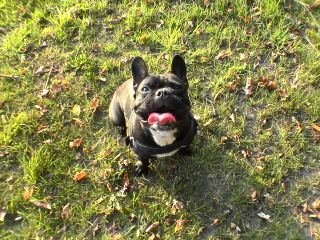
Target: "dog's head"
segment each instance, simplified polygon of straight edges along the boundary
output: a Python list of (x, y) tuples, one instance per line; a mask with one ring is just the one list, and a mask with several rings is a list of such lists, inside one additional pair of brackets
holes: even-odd
[(188, 84), (186, 76), (186, 66), (184, 60), (180, 55), (176, 55), (173, 59), (170, 73), (162, 75), (149, 75), (146, 64), (141, 57), (134, 57), (132, 64), (133, 85), (134, 93), (134, 110), (142, 122), (153, 128), (162, 129), (168, 129), (173, 128), (181, 121), (186, 118), (190, 110), (190, 102), (187, 91), (188, 89)]

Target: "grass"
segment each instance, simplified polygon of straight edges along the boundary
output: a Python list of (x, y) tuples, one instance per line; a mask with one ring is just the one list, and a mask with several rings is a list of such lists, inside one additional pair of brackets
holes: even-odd
[[(320, 63), (319, 7), (307, 7), (312, 1), (164, 1), (82, 1), (68, 0), (16, 1), (4, 0), (0, 5), (0, 116), (0, 207), (5, 216), (0, 222), (0, 239), (146, 239), (231, 239), (320, 239), (319, 221), (311, 218), (318, 210), (304, 212), (301, 206), (307, 202), (311, 205), (319, 196), (319, 142), (315, 144), (316, 133), (311, 124), (320, 125), (319, 91)], [(168, 71), (171, 59), (177, 53), (182, 54), (188, 66), (188, 75), (193, 112), (199, 119), (199, 134), (192, 145), (194, 154), (187, 158), (176, 156), (152, 162), (150, 175), (145, 178), (133, 178), (135, 156), (131, 150), (117, 142), (119, 136), (107, 117), (108, 105), (117, 86), (130, 77), (130, 61), (134, 55), (142, 56), (148, 64), (150, 73), (163, 73)], [(248, 78), (252, 78), (256, 86), (251, 96), (246, 96), (242, 90)], [(257, 84), (260, 76), (276, 83), (275, 89)], [(50, 210), (33, 205), (30, 200), (47, 201), (51, 206)], [(179, 211), (172, 211), (174, 198), (185, 206)], [(158, 221), (157, 233), (146, 232), (146, 227)], [(178, 220), (188, 220), (182, 230), (174, 231)], [(70, 148), (68, 144), (76, 139), (84, 140), (79, 147)], [(76, 173), (86, 172), (85, 180), (75, 181)], [(272, 223), (256, 215), (262, 212), (271, 216)], [(229, 56), (222, 60), (216, 58), (224, 49)], [(99, 99), (98, 108), (92, 106), (95, 96)], [(214, 225), (214, 219), (219, 219), (222, 223)]]

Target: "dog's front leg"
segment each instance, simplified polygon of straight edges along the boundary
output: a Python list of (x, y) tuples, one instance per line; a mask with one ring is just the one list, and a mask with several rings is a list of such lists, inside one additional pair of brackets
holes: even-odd
[(147, 175), (148, 171), (149, 163), (149, 156), (146, 156), (138, 155), (138, 160), (135, 165), (135, 176), (138, 176)]

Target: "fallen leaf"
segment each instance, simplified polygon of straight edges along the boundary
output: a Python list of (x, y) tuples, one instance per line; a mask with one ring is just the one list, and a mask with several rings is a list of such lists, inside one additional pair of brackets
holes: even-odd
[(77, 182), (82, 180), (86, 178), (86, 174), (87, 175), (85, 171), (80, 171), (82, 172), (77, 172), (74, 177), (73, 180), (77, 181)]
[(3, 210), (0, 210), (0, 222), (4, 222), (6, 214), (7, 214), (7, 211)]
[(158, 234), (153, 234), (147, 239), (150, 240), (160, 240), (160, 235)]
[(313, 130), (314, 136), (314, 143), (318, 143), (320, 139), (320, 127), (315, 124), (313, 124), (311, 125)]
[(81, 139), (76, 139), (72, 142), (69, 142), (69, 147), (71, 148), (75, 148), (80, 146), (84, 141)]
[(109, 150), (103, 153), (103, 157), (107, 157), (113, 152)]
[(250, 155), (248, 151), (244, 149), (241, 151), (241, 155), (242, 154), (244, 158), (246, 158), (250, 157)]
[(46, 89), (43, 89), (40, 93), (39, 95), (42, 97), (48, 97), (49, 95), (49, 93), (50, 91)]
[(235, 123), (236, 122), (236, 118), (235, 113), (233, 113), (230, 115), (230, 119), (233, 120), (231, 121)]
[(255, 88), (255, 86), (254, 81), (252, 77), (248, 77), (246, 82), (246, 86), (243, 89), (245, 93), (245, 95), (249, 96), (252, 95)]
[(244, 22), (249, 23), (251, 19), (251, 16), (248, 16), (244, 18)]
[(171, 208), (171, 212), (174, 214), (175, 214), (182, 211), (184, 207), (184, 204), (181, 202), (175, 199), (174, 198), (173, 203)]
[(62, 207), (61, 216), (63, 219), (67, 219), (69, 217), (70, 209), (70, 203), (66, 204), (66, 205)]
[(182, 230), (185, 226), (185, 224), (190, 220), (178, 220), (177, 219), (176, 224), (174, 231), (175, 232)]
[(210, 0), (205, 0), (203, 1), (205, 6), (208, 7), (210, 4)]
[(210, 125), (213, 121), (213, 119), (209, 119), (203, 126), (205, 127)]
[(170, 165), (166, 165), (166, 169), (168, 170), (177, 169), (177, 166), (172, 164), (168, 164)]
[(225, 143), (230, 139), (228, 137), (224, 136), (222, 136), (221, 139), (221, 143)]
[(229, 13), (230, 13), (234, 10), (232, 8), (228, 8), (227, 11)]
[(50, 139), (46, 139), (48, 140), (44, 140), (43, 143), (46, 144), (52, 144), (54, 142)]
[(93, 99), (93, 101), (90, 107), (91, 111), (92, 109), (94, 113), (95, 112), (99, 104), (99, 99), (96, 95)]
[(45, 112), (47, 112), (46, 106), (44, 105), (35, 105), (35, 108), (39, 110), (41, 115), (44, 115)]
[(40, 75), (44, 72), (45, 68), (45, 66), (40, 66), (34, 74), (35, 75), (39, 76)]
[(245, 53), (240, 53), (240, 56), (239, 57), (240, 61), (248, 61), (249, 59), (248, 55), (244, 54)]
[(221, 224), (223, 222), (219, 219), (214, 219), (212, 225), (217, 226)]
[(46, 210), (52, 210), (52, 208), (50, 204), (45, 200), (39, 200), (41, 201), (34, 200), (30, 200), (31, 203), (34, 204), (34, 205)]
[(304, 213), (311, 212), (313, 211), (311, 209), (308, 202), (305, 203), (301, 205), (303, 207), (303, 211)]
[(59, 93), (62, 89), (61, 85), (59, 84), (52, 84), (51, 88), (51, 92), (54, 93)]
[(145, 43), (148, 37), (147, 35), (142, 35), (140, 39), (141, 42), (144, 43)]
[(313, 8), (319, 6), (320, 6), (320, 1), (317, 1), (308, 7)]
[(82, 151), (86, 153), (89, 153), (91, 150), (89, 148), (83, 147)]
[(309, 215), (309, 217), (313, 219), (320, 220), (320, 213), (315, 214)]
[(281, 98), (281, 101), (286, 101), (289, 96), (288, 96), (284, 90), (280, 89), (278, 89), (278, 92)]
[(112, 186), (109, 181), (106, 180), (105, 183), (105, 185), (108, 191), (111, 192), (112, 190)]
[(272, 89), (276, 88), (276, 83), (274, 81), (270, 81), (265, 85), (269, 88)]
[(257, 200), (257, 192), (255, 189), (250, 196), (253, 202)]
[(128, 174), (129, 173), (125, 172), (122, 179), (122, 186), (129, 187), (131, 183), (130, 182), (128, 175)]
[(37, 133), (39, 134), (46, 131), (47, 130), (47, 126), (41, 125), (37, 127)]
[(31, 198), (33, 194), (34, 190), (34, 188), (32, 187), (25, 187), (25, 191), (22, 196), (24, 200), (27, 200)]
[(231, 76), (232, 76), (239, 80), (241, 79), (239, 75), (235, 73), (232, 73)]
[(265, 161), (266, 157), (265, 159), (265, 156), (262, 156), (255, 159), (258, 161)]
[(200, 63), (206, 63), (207, 62), (207, 58), (205, 57), (201, 57), (200, 61), (202, 62)]
[(132, 222), (136, 220), (137, 218), (137, 216), (133, 213), (131, 213), (130, 216), (129, 222)]
[(77, 118), (72, 118), (73, 122), (74, 120), (76, 124), (81, 127), (81, 126), (85, 124), (86, 123)]
[(19, 7), (19, 11), (21, 14), (25, 14), (26, 12), (25, 8), (21, 7), (20, 9)]
[(151, 232), (156, 232), (157, 230), (157, 228), (160, 223), (158, 222), (156, 222), (150, 225), (150, 226), (146, 228), (145, 232), (148, 232), (146, 233)]
[(240, 142), (240, 138), (239, 135), (238, 135), (234, 133), (232, 134), (233, 136), (235, 141)]
[(226, 86), (232, 91), (237, 91), (238, 89), (234, 84), (233, 82), (228, 82)]
[(231, 55), (230, 53), (228, 54), (226, 50), (222, 50), (215, 58), (217, 60), (223, 60), (227, 58)]
[(301, 132), (303, 127), (303, 123), (298, 122), (297, 125), (297, 131), (300, 132)]
[(317, 125), (313, 123), (314, 124), (311, 124), (313, 130), (315, 131), (319, 131), (320, 133), (320, 126), (317, 126)]
[(272, 222), (270, 215), (268, 215), (262, 212), (261, 212), (257, 214), (259, 217), (264, 219), (268, 221), (268, 222)]
[(320, 210), (320, 198), (316, 199), (311, 205), (311, 207), (312, 209), (317, 211)]
[(71, 112), (76, 115), (79, 116), (81, 112), (81, 108), (80, 105), (76, 104), (77, 105), (74, 105)]

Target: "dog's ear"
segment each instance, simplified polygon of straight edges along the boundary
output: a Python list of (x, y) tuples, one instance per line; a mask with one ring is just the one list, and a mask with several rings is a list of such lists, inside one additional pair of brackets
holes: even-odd
[(133, 85), (134, 89), (138, 88), (137, 87), (143, 79), (147, 76), (148, 76), (148, 71), (147, 66), (143, 59), (141, 57), (137, 56), (133, 59), (132, 63), (132, 67)]
[(171, 72), (172, 73), (179, 77), (182, 80), (187, 81), (186, 74), (186, 65), (184, 59), (179, 55), (175, 55), (172, 61)]

